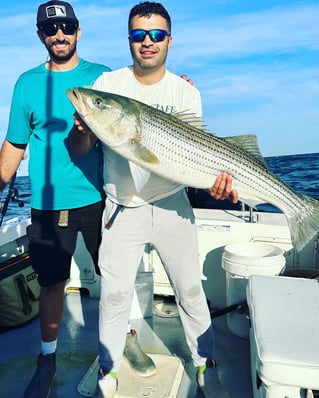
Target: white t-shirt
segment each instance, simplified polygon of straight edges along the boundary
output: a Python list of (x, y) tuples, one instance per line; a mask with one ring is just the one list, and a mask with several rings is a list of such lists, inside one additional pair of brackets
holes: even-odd
[[(202, 115), (202, 110), (200, 94), (196, 88), (183, 79), (167, 70), (162, 80), (156, 84), (152, 85), (146, 85), (142, 84), (135, 78), (132, 67), (126, 67), (115, 71), (104, 73), (98, 78), (94, 84), (93, 88), (97, 90), (109, 92), (126, 96), (140, 101), (168, 113), (187, 111), (201, 117)], [(184, 186), (169, 180), (163, 178), (153, 173), (141, 191), (137, 192), (130, 170), (128, 161), (116, 153), (104, 144), (102, 144), (104, 156), (104, 189), (109, 199), (116, 203), (129, 207), (134, 207), (153, 202), (166, 197), (184, 188)]]

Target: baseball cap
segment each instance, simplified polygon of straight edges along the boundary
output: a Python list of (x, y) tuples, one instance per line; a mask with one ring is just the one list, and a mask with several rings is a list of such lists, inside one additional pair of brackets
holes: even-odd
[(78, 20), (71, 5), (67, 2), (56, 0), (52, 0), (47, 2), (40, 5), (38, 9), (37, 16), (37, 25), (38, 27), (46, 23), (58, 21), (73, 22), (78, 24)]

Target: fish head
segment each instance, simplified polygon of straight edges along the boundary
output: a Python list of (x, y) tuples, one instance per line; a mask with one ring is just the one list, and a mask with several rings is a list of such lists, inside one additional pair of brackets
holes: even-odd
[(130, 112), (129, 103), (125, 102), (126, 98), (110, 93), (82, 87), (72, 88), (67, 90), (67, 95), (80, 117), (98, 138), (110, 147), (115, 147), (126, 143), (136, 139), (136, 129), (133, 127), (139, 122), (137, 122), (135, 113)]

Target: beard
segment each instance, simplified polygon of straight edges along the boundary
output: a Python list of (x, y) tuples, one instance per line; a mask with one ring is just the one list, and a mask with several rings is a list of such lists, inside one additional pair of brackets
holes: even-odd
[[(48, 51), (51, 60), (57, 63), (63, 63), (68, 61), (72, 58), (75, 53), (77, 48), (76, 45), (76, 40), (72, 46), (69, 41), (65, 40), (64, 41), (60, 41), (56, 40), (56, 41), (48, 45), (46, 43), (46, 47)], [(59, 52), (55, 51), (55, 49), (54, 45), (57, 44), (64, 44), (62, 43), (69, 45), (69, 51), (67, 52)]]

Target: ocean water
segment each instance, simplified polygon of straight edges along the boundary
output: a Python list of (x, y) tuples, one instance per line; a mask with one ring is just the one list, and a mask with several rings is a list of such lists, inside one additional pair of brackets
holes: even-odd
[[(305, 154), (283, 156), (269, 157), (265, 158), (269, 168), (273, 172), (283, 181), (298, 193), (312, 197), (319, 200), (319, 153)], [(28, 176), (18, 176), (14, 186), (16, 193), (14, 200), (10, 200), (6, 213), (3, 219), (6, 220), (15, 217), (25, 218), (29, 216), (30, 210), (30, 182)], [(208, 208), (224, 208), (227, 201), (217, 201), (212, 198), (205, 192), (201, 190), (189, 189), (189, 196), (193, 207)], [(262, 211), (279, 211), (270, 204), (263, 204), (257, 207)], [(8, 194), (8, 185), (2, 195), (1, 200), (2, 206)], [(241, 205), (233, 205), (228, 202), (227, 209), (240, 209)]]
[(313, 153), (315, 154), (280, 156), (266, 158), (267, 163), (272, 171), (297, 192), (303, 194), (304, 194), (319, 200), (319, 153)]

